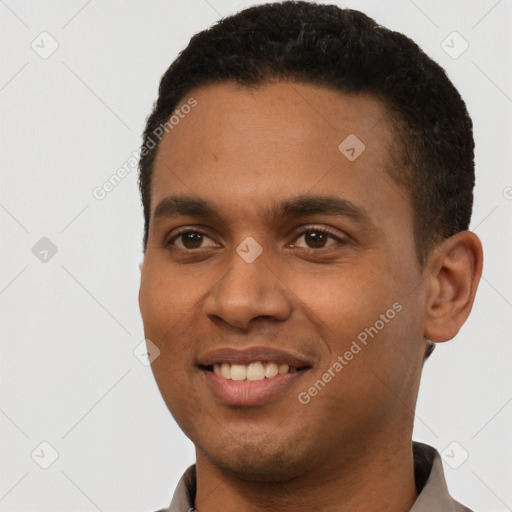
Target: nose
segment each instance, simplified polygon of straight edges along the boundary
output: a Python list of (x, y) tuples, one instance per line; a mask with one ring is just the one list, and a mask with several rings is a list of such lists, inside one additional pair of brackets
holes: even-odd
[(292, 309), (291, 292), (278, 276), (277, 271), (271, 268), (261, 255), (255, 262), (247, 263), (234, 251), (228, 269), (206, 297), (204, 306), (206, 315), (213, 318), (221, 319), (229, 325), (246, 331), (256, 319), (264, 319), (276, 321), (284, 321), (291, 315)]

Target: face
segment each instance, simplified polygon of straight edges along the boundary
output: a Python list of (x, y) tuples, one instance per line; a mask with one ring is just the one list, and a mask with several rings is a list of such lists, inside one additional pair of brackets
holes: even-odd
[(250, 90), (229, 84), (211, 85), (189, 93), (198, 102), (161, 140), (152, 180), (150, 233), (141, 273), (139, 300), (146, 338), (161, 350), (151, 367), (169, 411), (197, 448), (198, 459), (249, 478), (285, 479), (322, 467), (325, 472), (362, 454), (364, 450), (410, 431), (424, 352), (423, 326), (424, 294), (413, 238), (413, 213), (408, 192), (394, 183), (385, 170), (394, 144), (384, 107), (376, 98), (347, 94), (298, 82), (282, 82)]

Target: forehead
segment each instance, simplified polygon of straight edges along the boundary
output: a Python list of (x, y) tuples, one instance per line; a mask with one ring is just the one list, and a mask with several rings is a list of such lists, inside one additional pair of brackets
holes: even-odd
[[(307, 194), (312, 191), (321, 195), (336, 193), (353, 202), (371, 200), (377, 208), (386, 197), (391, 181), (386, 170), (392, 139), (386, 109), (378, 99), (368, 95), (348, 95), (327, 88), (296, 82), (280, 82), (249, 89), (232, 83), (215, 84), (193, 90), (177, 105), (177, 110), (193, 98), (195, 107), (185, 110), (160, 143), (152, 177), (151, 210), (169, 194), (201, 196), (225, 207), (256, 204), (274, 199)], [(401, 194), (407, 204), (407, 194), (402, 189)]]

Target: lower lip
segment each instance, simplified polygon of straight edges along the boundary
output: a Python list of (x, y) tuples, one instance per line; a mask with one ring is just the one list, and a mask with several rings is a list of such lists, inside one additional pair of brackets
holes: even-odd
[(200, 370), (215, 395), (223, 402), (228, 405), (235, 406), (255, 406), (264, 404), (277, 398), (288, 390), (299, 381), (307, 370), (302, 370), (295, 372), (264, 379), (257, 381), (236, 381), (225, 378), (211, 371), (205, 370)]

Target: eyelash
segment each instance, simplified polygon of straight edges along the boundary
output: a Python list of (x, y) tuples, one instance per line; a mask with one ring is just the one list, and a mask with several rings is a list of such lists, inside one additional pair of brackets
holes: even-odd
[[(333, 233), (325, 228), (312, 226), (296, 235), (295, 240), (308, 233), (314, 232), (323, 234), (336, 241), (339, 245), (343, 245), (347, 243), (347, 240), (341, 239)], [(185, 229), (177, 233), (170, 238), (164, 245), (164, 247), (169, 247), (174, 246), (174, 241), (183, 235), (190, 234), (198, 234), (210, 238), (208, 235), (198, 230), (192, 229)], [(316, 252), (328, 249), (329, 247), (316, 248), (318, 249), (313, 248), (301, 247), (303, 250)], [(177, 248), (176, 250), (190, 253), (203, 250), (203, 248), (189, 249), (185, 249)]]

